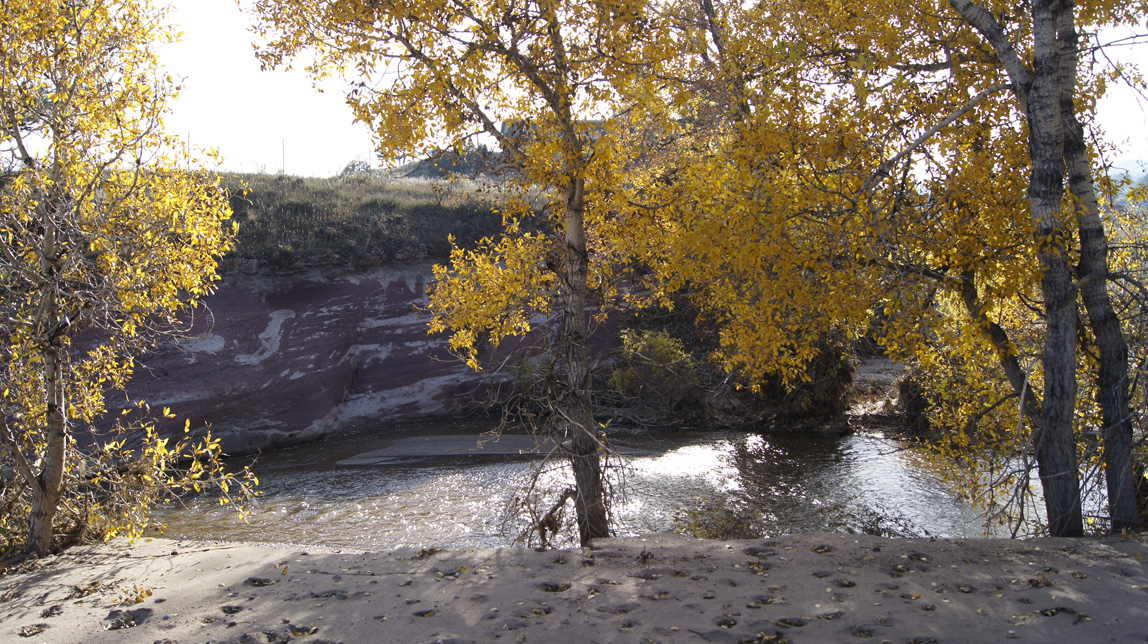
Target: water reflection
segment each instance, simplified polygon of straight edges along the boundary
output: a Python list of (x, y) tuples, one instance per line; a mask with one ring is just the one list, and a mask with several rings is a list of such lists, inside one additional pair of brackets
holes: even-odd
[[(939, 461), (921, 450), (874, 435), (853, 435), (842, 439), (793, 434), (764, 436), (744, 434), (723, 439), (691, 444), (669, 451), (662, 457), (635, 460), (633, 467), (638, 474), (630, 480), (635, 498), (661, 500), (660, 504), (642, 503), (635, 513), (625, 513), (623, 524), (649, 530), (666, 529), (668, 509), (705, 499), (737, 508), (766, 534), (819, 531), (876, 532), (895, 535), (980, 536), (984, 530), (979, 513), (969, 506), (958, 502), (942, 479)], [(641, 514), (652, 510), (658, 515), (643, 521)]]
[[(630, 432), (616, 440), (655, 451), (657, 455), (628, 458), (615, 473), (614, 485), (625, 493), (614, 506), (617, 529), (622, 535), (672, 530), (675, 511), (697, 505), (699, 499), (734, 508), (766, 534), (818, 531), (869, 531), (959, 537), (980, 535), (984, 531), (979, 514), (957, 500), (941, 480), (937, 463), (929, 454), (877, 436), (859, 435), (835, 439), (792, 434), (761, 436), (744, 433), (655, 435)], [(506, 546), (518, 532), (502, 520), (506, 503), (529, 480), (531, 464), (502, 458), (430, 459), (414, 466), (340, 467), (336, 461), (379, 447), (379, 435), (346, 436), (263, 456), (254, 468), (262, 482), (263, 496), (253, 504), (246, 524), (207, 498), (193, 499), (186, 508), (166, 515), (167, 536), (256, 541), (278, 541), (382, 549), (404, 546)], [(561, 472), (548, 473), (555, 488), (562, 486)], [(423, 431), (444, 434), (441, 427)]]

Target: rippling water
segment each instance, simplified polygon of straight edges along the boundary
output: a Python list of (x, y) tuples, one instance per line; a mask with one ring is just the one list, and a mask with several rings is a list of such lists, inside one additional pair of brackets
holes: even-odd
[[(848, 530), (959, 537), (978, 536), (984, 531), (980, 514), (958, 500), (941, 479), (935, 456), (892, 440), (864, 433), (836, 439), (797, 434), (708, 433), (661, 435), (624, 432), (615, 440), (656, 451), (657, 455), (628, 457), (612, 478), (616, 489), (625, 491), (613, 508), (619, 535), (673, 530), (675, 512), (705, 505), (727, 507), (765, 534)], [(341, 459), (380, 447), (384, 439), (380, 434), (347, 435), (262, 456), (254, 467), (264, 494), (252, 504), (246, 524), (208, 498), (193, 499), (186, 508), (167, 514), (165, 536), (233, 540), (288, 542), (379, 549), (403, 546), (508, 546), (519, 529), (502, 521), (508, 501), (522, 492), (533, 468), (530, 462), (497, 457), (437, 458), (402, 466), (346, 467), (335, 464)], [(554, 491), (565, 486), (562, 471), (549, 471), (542, 478)], [(447, 433), (447, 427), (421, 427), (419, 434)], [(386, 438), (414, 435), (388, 432)]]

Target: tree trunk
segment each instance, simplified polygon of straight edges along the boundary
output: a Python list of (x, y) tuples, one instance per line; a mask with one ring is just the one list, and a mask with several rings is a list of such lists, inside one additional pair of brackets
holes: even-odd
[(45, 389), (48, 398), (46, 416), (46, 447), (39, 474), (31, 486), (33, 493), (32, 508), (29, 521), (28, 550), (40, 556), (48, 555), (51, 550), (54, 532), (54, 520), (61, 496), (64, 473), (67, 442), (65, 411), (64, 381), (60, 364), (61, 350), (56, 340), (43, 352)]
[(565, 268), (562, 307), (563, 320), (561, 344), (566, 370), (567, 383), (560, 411), (566, 415), (565, 419), (572, 443), (568, 453), (575, 478), (575, 504), (581, 545), (586, 545), (591, 539), (609, 537), (603, 475), (589, 392), (590, 374), (587, 335), (586, 309), (588, 262), (584, 216), (584, 178), (574, 178), (566, 185), (565, 222)]
[(65, 469), (67, 442), (65, 381), (62, 362), (65, 352), (62, 336), (68, 321), (60, 315), (57, 288), (59, 267), (59, 229), (53, 220), (52, 208), (59, 208), (63, 200), (54, 194), (47, 197), (41, 206), (48, 215), (39, 256), (39, 270), (43, 280), (41, 310), (46, 313), (37, 325), (36, 332), (42, 343), (41, 353), (45, 409), (45, 442), (44, 451), (35, 480), (30, 481), (33, 495), (27, 546), (30, 551), (42, 557), (51, 551), (54, 531), (54, 520), (61, 497)]
[(1012, 82), (1015, 95), (1027, 121), (1032, 171), (1028, 193), (1030, 213), (1034, 225), (1039, 260), (1043, 270), (1042, 287), (1046, 333), (1042, 361), (1044, 368), (1044, 388), (1040, 425), (1034, 436), (1050, 532), (1055, 536), (1076, 536), (1084, 533), (1074, 430), (1076, 383), (1076, 293), (1066, 245), (1067, 231), (1059, 213), (1064, 190), (1064, 137), (1059, 104), (1060, 49), (1057, 39), (1062, 12), (1071, 7), (1063, 0), (1032, 0), (1031, 9), (1033, 32), (1033, 69), (1028, 69), (995, 16), (972, 0), (949, 0), (950, 5), (985, 39)]
[(1059, 0), (1034, 0), (1032, 7), (1034, 38), (1034, 70), (1027, 102), (1027, 114), (1032, 172), (1028, 193), (1031, 214), (1036, 230), (1038, 254), (1043, 269), (1042, 286), (1046, 331), (1043, 359), (1044, 372), (1043, 421), (1036, 438), (1036, 449), (1050, 531), (1053, 536), (1078, 536), (1084, 534), (1074, 429), (1076, 386), (1076, 292), (1065, 243), (1067, 235), (1060, 213), (1064, 176), (1063, 137), (1059, 113), (1057, 25), (1055, 11), (1060, 8)]
[[(1042, 258), (1045, 270), (1042, 287), (1045, 302), (1046, 338), (1043, 359), (1045, 381), (1042, 405), (1043, 421), (1035, 442), (1038, 463), (1051, 536), (1069, 537), (1084, 535), (1074, 428), (1076, 385), (1075, 375), (1076, 341), (1076, 301), (1071, 272), (1063, 253), (1046, 252)], [(1056, 234), (1051, 230), (1045, 235)]]
[(1079, 37), (1075, 30), (1073, 9), (1070, 4), (1061, 12), (1058, 31), (1060, 50), (1060, 108), (1064, 139), (1064, 154), (1080, 238), (1080, 261), (1077, 268), (1079, 289), (1098, 348), (1098, 384), (1103, 426), (1103, 448), (1111, 531), (1117, 531), (1138, 526), (1132, 456), (1133, 428), (1129, 404), (1128, 357), (1127, 345), (1108, 293), (1108, 248), (1104, 225), (1099, 212), (1083, 128), (1076, 114), (1074, 100), (1077, 82), (1078, 46)]
[(1148, 523), (1148, 470), (1143, 462), (1133, 464), (1135, 484), (1135, 496), (1138, 518), (1142, 523)]
[(961, 294), (967, 313), (995, 349), (1000, 365), (1022, 405), (1021, 411), (1030, 422), (1036, 425), (1042, 422), (1041, 402), (1036, 394), (1031, 389), (1028, 376), (1017, 357), (1017, 352), (1006, 331), (986, 314), (984, 304), (980, 301), (976, 285), (976, 273), (971, 269), (966, 269), (961, 276)]

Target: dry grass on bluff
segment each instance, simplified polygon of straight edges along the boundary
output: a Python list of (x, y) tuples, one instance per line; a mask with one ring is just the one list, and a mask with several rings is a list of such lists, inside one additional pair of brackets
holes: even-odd
[(372, 173), (347, 173), (342, 176), (324, 179), (262, 174), (224, 175), (221, 181), (231, 194), (230, 203), (240, 231), (229, 261), (233, 266), (253, 263), (280, 269), (296, 270), (317, 266), (336, 266), (362, 268), (388, 262), (427, 258), (444, 259), (450, 251), (448, 236), (453, 234), (460, 245), (469, 246), (482, 237), (498, 235), (502, 227), (496, 204), (500, 196), (495, 185), (465, 180), (448, 181), (431, 179), (389, 177)]

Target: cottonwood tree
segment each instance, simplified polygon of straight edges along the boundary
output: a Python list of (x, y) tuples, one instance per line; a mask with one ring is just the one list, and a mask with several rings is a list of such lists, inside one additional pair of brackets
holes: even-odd
[[(1097, 361), (1111, 524), (1117, 530), (1135, 520), (1131, 494), (1131, 435), (1126, 348), (1108, 298), (1103, 221), (1099, 219), (1079, 111), (1087, 114), (1100, 88), (1096, 75), (1078, 82), (1079, 49), (1072, 3), (995, 4), (986, 9), (964, 1), (938, 7), (927, 3), (769, 2), (746, 7), (699, 0), (669, 7), (692, 53), (675, 80), (693, 110), (672, 151), (649, 162), (646, 181), (634, 181), (636, 209), (625, 225), (659, 241), (627, 249), (645, 255), (657, 278), (650, 293), (687, 288), (725, 325), (722, 334), (726, 366), (753, 375), (771, 371), (799, 379), (822, 338), (834, 328), (857, 334), (871, 311), (881, 311), (888, 348), (896, 355), (936, 360), (938, 340), (965, 365), (996, 361), (1014, 400), (1031, 420), (1051, 533), (1068, 536), (1082, 531), (1075, 415), (1090, 406), (1077, 395), (1077, 293), (1081, 294), (1099, 350)], [(1134, 22), (1145, 9), (1125, 3), (1093, 3), (1082, 16), (1088, 26)], [(1000, 406), (1002, 399), (969, 377), (962, 414), (970, 421)], [(1038, 357), (1026, 352), (1038, 327)], [(1063, 200), (1065, 176), (1073, 187), (1071, 200)]]
[[(964, 59), (979, 60), (996, 83), (1007, 85), (1010, 111), (1017, 116), (1027, 150), (1027, 180), (1000, 187), (1018, 196), (1023, 186), (1040, 274), (1040, 314), (1044, 335), (1041, 353), (1043, 387), (1036, 430), (1033, 438), (1051, 534), (1067, 536), (1083, 533), (1077, 454), (1078, 379), (1078, 301), (1083, 302), (1098, 351), (1095, 362), (1111, 530), (1121, 530), (1137, 523), (1132, 464), (1132, 411), (1129, 405), (1128, 350), (1110, 298), (1106, 236), (1093, 183), (1093, 170), (1080, 115), (1091, 109), (1099, 89), (1093, 76), (1086, 85), (1079, 80), (1081, 40), (1077, 31), (1078, 15), (1072, 2), (1034, 2), (1023, 11), (1010, 6), (951, 0), (949, 4), (960, 18), (979, 37), (962, 46)], [(1107, 23), (1137, 23), (1145, 14), (1145, 6), (1132, 3), (1091, 3), (1079, 15), (1092, 29)], [(974, 303), (975, 280), (962, 279), (962, 294), (967, 311), (999, 346), (999, 328), (994, 329), (985, 305)], [(954, 125), (978, 118), (985, 108), (972, 99), (968, 107), (954, 113)], [(1008, 346), (997, 347), (1015, 390), (1019, 382)], [(951, 52), (946, 63), (960, 64)], [(973, 99), (993, 90), (985, 86)]]
[[(436, 283), (431, 299), (431, 331), (449, 331), (451, 348), (478, 369), (477, 349), (487, 341), (496, 348), (507, 336), (527, 334), (538, 315), (557, 314), (560, 338), (555, 357), (558, 397), (551, 409), (557, 442), (570, 461), (575, 481), (574, 496), (580, 541), (608, 536), (609, 528), (601, 459), (606, 449), (591, 411), (587, 312), (601, 303), (608, 288), (609, 264), (596, 260), (595, 228), (609, 213), (610, 196), (626, 158), (638, 152), (617, 146), (621, 110), (635, 106), (627, 97), (642, 94), (664, 46), (641, 1), (527, 0), (449, 0), (445, 2), (372, 2), (341, 0), (323, 3), (259, 0), (252, 4), (260, 17), (260, 32), (268, 39), (259, 56), (271, 67), (304, 55), (313, 74), (346, 73), (356, 78), (347, 98), (359, 119), (372, 125), (381, 156), (394, 160), (402, 155), (423, 156), (439, 147), (461, 147), (479, 135), (495, 140), (524, 197), (513, 201), (504, 211), (505, 233), (500, 239), (485, 239), (473, 251), (453, 250), (450, 266), (436, 268)], [(539, 187), (545, 203), (542, 214), (528, 226), (542, 232), (522, 232), (524, 221), (536, 217), (523, 194)]]
[(117, 430), (97, 430), (94, 423), (105, 411), (105, 393), (123, 387), (133, 371), (133, 357), (160, 335), (177, 327), (177, 318), (212, 290), (218, 257), (230, 246), (228, 199), (211, 176), (186, 171), (187, 160), (172, 153), (180, 144), (162, 132), (162, 117), (175, 88), (158, 67), (153, 44), (172, 36), (150, 3), (130, 0), (38, 1), (5, 2), (0, 35), (0, 137), (4, 166), (0, 186), (0, 347), (4, 422), (0, 445), (4, 478), (0, 532), (13, 544), (23, 530), (27, 548), (41, 556), (54, 548), (54, 538), (137, 534), (149, 523), (150, 502), (215, 482), (239, 495), (249, 493), (250, 472), (237, 478), (223, 473), (216, 439), (161, 438), (151, 422), (120, 423)]
[[(1018, 109), (1025, 114), (1032, 169), (1027, 195), (1040, 244), (1046, 324), (1044, 417), (1037, 449), (1048, 452), (1040, 474), (1047, 495), (1053, 495), (1053, 503), (1072, 503), (1068, 469), (1076, 464), (1057, 455), (1071, 451), (1076, 373), (1074, 357), (1078, 297), (1083, 301), (1098, 349), (1097, 364), (1106, 478), (1111, 528), (1116, 531), (1138, 524), (1132, 463), (1133, 414), (1129, 403), (1128, 348), (1109, 295), (1108, 243), (1095, 188), (1086, 137), (1078, 113), (1082, 96), (1079, 78), (1081, 44), (1075, 3), (1064, 0), (1043, 0), (1031, 3), (1030, 22), (1031, 36), (1023, 36), (1018, 18), (1001, 20), (1007, 16), (968, 0), (950, 0), (952, 6), (981, 36), (1009, 80)], [(1148, 13), (1144, 3), (1091, 3), (1081, 11), (1085, 20), (1136, 23)], [(1050, 530), (1054, 533), (1076, 534), (1083, 530), (1074, 517), (1054, 517), (1050, 509)], [(1070, 238), (1065, 229), (1076, 225), (1078, 249), (1058, 240)], [(1064, 207), (1066, 178), (1070, 207)], [(1073, 256), (1078, 256), (1076, 267), (1069, 264)]]

